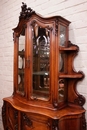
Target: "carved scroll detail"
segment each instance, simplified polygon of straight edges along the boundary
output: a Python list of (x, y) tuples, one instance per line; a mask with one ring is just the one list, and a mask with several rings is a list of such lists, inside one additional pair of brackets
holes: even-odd
[(81, 95), (77, 95), (79, 96), (74, 100), (75, 104), (82, 106), (83, 106), (85, 102), (85, 98)]
[(22, 1), (21, 12), (20, 13), (19, 20), (24, 19), (28, 19), (35, 11), (34, 12), (31, 8), (27, 8), (27, 5), (23, 2)]
[(58, 119), (53, 119), (52, 124), (52, 130), (59, 130), (58, 125)]
[(31, 127), (33, 124), (31, 120), (30, 120), (28, 116), (27, 118), (27, 116), (24, 112), (23, 115), (23, 120), (27, 126)]

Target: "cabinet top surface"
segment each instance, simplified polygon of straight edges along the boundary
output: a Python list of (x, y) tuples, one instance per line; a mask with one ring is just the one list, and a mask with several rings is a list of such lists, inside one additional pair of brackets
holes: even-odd
[(29, 112), (33, 114), (35, 113), (36, 114), (42, 115), (55, 119), (60, 119), (62, 117), (66, 117), (67, 115), (70, 116), (68, 115), (72, 116), (70, 115), (75, 116), (77, 115), (78, 117), (78, 115), (85, 112), (85, 110), (84, 109), (74, 105), (69, 105), (62, 109), (58, 110), (53, 110), (39, 107), (35, 106), (31, 106), (30, 104), (24, 103), (15, 98), (11, 97), (7, 97), (9, 98), (5, 98), (2, 100), (9, 102), (13, 107), (14, 108), (20, 111), (22, 111)]

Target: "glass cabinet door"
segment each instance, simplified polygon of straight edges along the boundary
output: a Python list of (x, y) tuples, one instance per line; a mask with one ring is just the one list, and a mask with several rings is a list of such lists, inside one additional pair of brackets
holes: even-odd
[(49, 88), (50, 84), (49, 86), (50, 80), (50, 69), (49, 71), (50, 63), (50, 32), (48, 28), (44, 28), (40, 26), (36, 23), (32, 26), (33, 45), (33, 71), (32, 76), (33, 80), (32, 84), (33, 88), (32, 86), (33, 92), (33, 97), (35, 98), (42, 99), (44, 100), (49, 98)]
[(22, 35), (21, 33), (19, 37), (18, 51), (18, 92), (22, 94), (24, 94), (24, 76), (25, 62), (25, 56), (24, 58), (25, 54), (24, 56), (25, 52), (25, 30)]

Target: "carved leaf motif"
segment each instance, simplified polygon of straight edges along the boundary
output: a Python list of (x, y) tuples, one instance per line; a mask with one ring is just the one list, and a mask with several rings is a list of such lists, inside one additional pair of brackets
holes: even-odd
[(23, 115), (23, 120), (27, 126), (31, 127), (33, 124), (31, 120), (30, 120), (28, 116), (27, 118), (27, 116), (24, 112)]

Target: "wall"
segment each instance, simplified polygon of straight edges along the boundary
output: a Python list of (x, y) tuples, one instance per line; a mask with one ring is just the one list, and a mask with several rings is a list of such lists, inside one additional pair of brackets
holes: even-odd
[[(79, 93), (85, 96), (86, 100), (87, 100), (87, 86), (86, 88), (87, 82), (87, 0), (44, 0), (4, 0), (0, 0), (0, 110), (2, 106), (2, 98), (11, 95), (13, 90), (13, 33), (12, 28), (16, 27), (17, 23), (18, 23), (18, 19), (21, 8), (20, 8), (22, 4), (21, 4), (23, 1), (29, 6), (35, 10), (37, 12), (44, 16), (60, 15), (71, 21), (70, 27), (69, 30), (69, 39), (70, 39), (72, 43), (76, 44), (80, 47), (80, 51), (78, 55), (75, 59), (74, 62), (74, 66), (76, 70), (77, 71), (81, 70), (85, 73), (85, 77), (83, 81), (82, 81), (77, 84), (77, 88)], [(3, 130), (1, 115), (0, 117), (0, 130)], [(86, 102), (84, 106), (84, 107), (87, 111), (87, 102)], [(87, 119), (87, 115), (86, 113), (86, 117)]]

